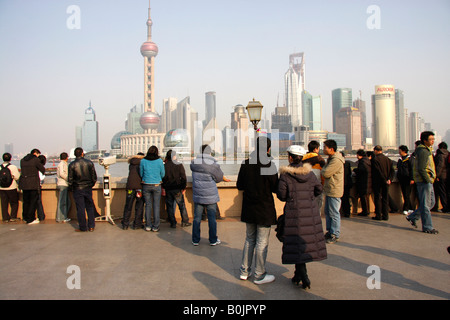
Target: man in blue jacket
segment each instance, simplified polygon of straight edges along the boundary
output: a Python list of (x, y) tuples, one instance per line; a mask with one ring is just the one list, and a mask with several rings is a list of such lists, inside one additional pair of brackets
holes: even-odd
[(223, 173), (218, 163), (211, 155), (211, 149), (209, 145), (203, 145), (201, 148), (201, 154), (191, 162), (190, 167), (192, 172), (193, 188), (194, 216), (192, 238), (192, 242), (194, 246), (198, 246), (200, 239), (200, 224), (203, 210), (206, 209), (208, 218), (209, 234), (209, 240), (211, 247), (221, 243), (217, 236), (216, 209), (216, 205), (220, 200), (219, 194), (216, 184), (223, 181)]

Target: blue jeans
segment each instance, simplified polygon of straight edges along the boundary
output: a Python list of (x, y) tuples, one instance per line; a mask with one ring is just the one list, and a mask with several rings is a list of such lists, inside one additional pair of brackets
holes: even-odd
[(189, 220), (185, 204), (184, 196), (182, 192), (182, 190), (166, 190), (166, 196), (165, 200), (166, 202), (167, 210), (169, 221), (172, 225), (176, 225), (176, 220), (175, 215), (176, 205), (178, 204), (179, 209), (182, 220), (183, 223), (187, 223), (190, 221)]
[(246, 223), (246, 238), (243, 250), (242, 261), (240, 269), (240, 275), (247, 276), (251, 273), (251, 269), (254, 255), (255, 261), (255, 279), (258, 279), (264, 276), (266, 272), (265, 267), (268, 249), (270, 230), (272, 228), (264, 226), (250, 223)]
[[(145, 227), (155, 230), (159, 229), (160, 225), (160, 209), (161, 189), (160, 185), (156, 186), (143, 184), (142, 194), (143, 194), (145, 205), (145, 217), (146, 221), (145, 223)], [(152, 210), (153, 212), (153, 223), (152, 220)]]
[(431, 216), (431, 209), (435, 204), (435, 198), (433, 186), (431, 183), (418, 182), (416, 183), (419, 203), (418, 209), (411, 213), (408, 217), (411, 221), (419, 219), (416, 217), (419, 213), (421, 218), (422, 224), (422, 231), (432, 230), (433, 228)]
[(206, 208), (208, 220), (209, 234), (209, 243), (216, 243), (218, 238), (217, 235), (216, 209), (216, 203), (212, 204), (204, 204), (194, 203), (194, 215), (192, 235), (192, 243), (199, 243), (200, 239), (200, 227), (202, 215), (204, 208)]
[(58, 203), (57, 208), (56, 217), (55, 221), (60, 222), (66, 220), (68, 217), (69, 209), (71, 204), (68, 192), (68, 187), (66, 186), (56, 186), (59, 191)]
[(326, 196), (325, 201), (324, 210), (326, 222), (326, 231), (331, 235), (335, 235), (338, 239), (340, 235), (340, 211), (339, 213), (341, 202), (341, 198), (332, 197)]

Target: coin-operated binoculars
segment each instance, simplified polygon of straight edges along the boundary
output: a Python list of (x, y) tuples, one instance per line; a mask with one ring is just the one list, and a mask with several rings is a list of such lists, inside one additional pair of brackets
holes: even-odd
[(112, 224), (115, 225), (114, 221), (111, 216), (110, 204), (111, 200), (111, 186), (110, 179), (111, 177), (109, 173), (109, 168), (111, 165), (116, 163), (116, 156), (113, 156), (109, 157), (101, 158), (98, 160), (100, 165), (102, 165), (105, 169), (105, 173), (103, 177), (103, 195), (105, 199), (106, 205), (105, 216), (103, 216), (96, 218), (102, 221), (108, 221)]

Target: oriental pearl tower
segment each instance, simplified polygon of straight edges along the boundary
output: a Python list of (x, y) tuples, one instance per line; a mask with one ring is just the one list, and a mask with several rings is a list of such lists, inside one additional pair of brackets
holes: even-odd
[(159, 115), (155, 112), (154, 101), (155, 97), (154, 88), (154, 70), (155, 58), (158, 53), (158, 47), (152, 40), (152, 25), (153, 23), (151, 19), (150, 8), (150, 0), (149, 0), (149, 4), (147, 26), (147, 41), (142, 44), (140, 51), (144, 58), (145, 66), (144, 73), (145, 71), (145, 94), (144, 98), (145, 112), (140, 119), (140, 124), (147, 134), (148, 133), (155, 132), (158, 128), (160, 120)]

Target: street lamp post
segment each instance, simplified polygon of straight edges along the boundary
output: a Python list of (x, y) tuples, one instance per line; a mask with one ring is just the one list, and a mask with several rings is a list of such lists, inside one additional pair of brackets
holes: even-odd
[(254, 97), (253, 99), (254, 100), (249, 102), (247, 107), (246, 108), (250, 121), (254, 126), (255, 133), (254, 137), (255, 141), (255, 150), (256, 148), (256, 141), (257, 137), (258, 129), (257, 125), (261, 120), (263, 106), (259, 101), (255, 101)]
[(251, 100), (246, 108), (249, 118), (251, 122), (254, 126), (254, 130), (256, 131), (258, 130), (257, 126), (261, 119), (262, 112), (263, 106), (259, 101), (255, 101), (255, 99), (254, 98), (252, 102)]

